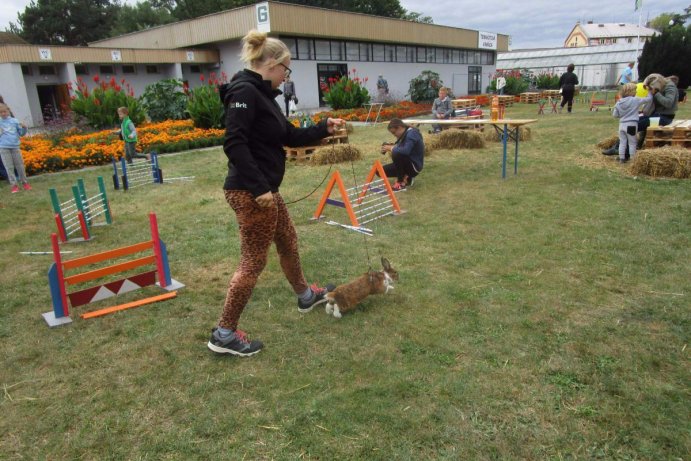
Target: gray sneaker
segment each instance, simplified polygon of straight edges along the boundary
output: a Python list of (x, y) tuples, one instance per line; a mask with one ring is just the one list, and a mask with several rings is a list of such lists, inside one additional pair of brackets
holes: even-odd
[(247, 337), (246, 333), (238, 329), (226, 338), (221, 338), (217, 328), (214, 328), (210, 339), (207, 345), (210, 350), (220, 354), (230, 354), (245, 357), (253, 355), (259, 352), (263, 347), (263, 342), (256, 340), (250, 341)]
[(327, 284), (327, 286), (322, 288), (317, 286), (316, 282), (310, 286), (314, 296), (310, 302), (306, 302), (304, 303), (298, 299), (298, 311), (301, 313), (307, 313), (311, 311), (314, 307), (318, 305), (326, 302), (325, 296), (327, 292), (333, 291), (336, 287), (335, 285), (331, 284)]

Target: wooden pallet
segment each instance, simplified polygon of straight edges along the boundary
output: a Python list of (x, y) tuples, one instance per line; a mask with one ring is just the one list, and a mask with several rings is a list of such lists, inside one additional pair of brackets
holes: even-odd
[(451, 101), (452, 108), (455, 109), (468, 109), (475, 108), (477, 105), (477, 100), (474, 98), (470, 98), (466, 99), (455, 99)]
[(511, 106), (514, 104), (515, 100), (515, 96), (511, 95), (498, 95), (498, 101), (500, 105), (507, 106)]
[(298, 163), (302, 163), (308, 161), (311, 156), (320, 146), (305, 146), (303, 147), (287, 147), (285, 148), (287, 159), (288, 160), (296, 161)]
[(534, 92), (526, 92), (520, 94), (520, 102), (523, 103), (538, 103), (538, 102), (540, 98), (540, 93)]
[(284, 147), (286, 154), (287, 160), (292, 160), (301, 163), (307, 161), (310, 157), (319, 147), (327, 145), (349, 143), (348, 136), (346, 129), (340, 129), (342, 130), (337, 130), (335, 134), (322, 139), (318, 142), (308, 146), (294, 147)]
[(663, 127), (648, 127), (645, 147), (676, 146), (680, 147), (691, 148), (691, 120), (674, 120), (671, 124)]
[(558, 89), (554, 90), (543, 90), (542, 93), (542, 98), (546, 99), (550, 97), (555, 98), (557, 98), (561, 96)]

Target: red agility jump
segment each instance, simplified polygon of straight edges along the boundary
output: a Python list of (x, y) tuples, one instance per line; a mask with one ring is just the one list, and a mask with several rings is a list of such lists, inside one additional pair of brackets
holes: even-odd
[[(54, 259), (48, 273), (53, 307), (52, 311), (42, 314), (50, 327), (72, 322), (69, 316), (69, 304), (73, 307), (84, 305), (136, 290), (146, 286), (157, 285), (170, 293), (140, 300), (87, 313), (81, 315), (82, 318), (91, 318), (122, 310), (169, 299), (176, 296), (176, 290), (185, 286), (179, 282), (171, 278), (165, 243), (159, 238), (157, 221), (155, 213), (150, 213), (149, 217), (151, 232), (151, 240), (75, 259), (63, 261), (60, 252), (57, 234), (53, 233), (51, 237)], [(74, 285), (148, 265), (153, 265), (155, 269), (115, 281), (101, 284), (69, 293), (67, 291), (67, 285)], [(89, 271), (67, 276), (69, 270), (151, 250), (153, 254)]]

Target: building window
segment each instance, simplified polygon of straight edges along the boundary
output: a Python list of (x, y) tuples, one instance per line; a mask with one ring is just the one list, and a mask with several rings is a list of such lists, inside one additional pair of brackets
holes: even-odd
[(191, 73), (200, 74), (201, 72), (201, 67), (198, 65), (191, 65), (190, 67), (190, 71)]
[(431, 63), (435, 63), (436, 61), (435, 57), (436, 55), (436, 49), (432, 47), (430, 47), (426, 49), (426, 62)]
[(355, 42), (346, 42), (346, 59), (349, 61), (360, 61), (360, 47), (359, 43)]
[(373, 44), (372, 47), (372, 61), (378, 62), (382, 62), (385, 61), (385, 46), (382, 44)]
[(315, 40), (314, 43), (315, 43), (316, 59), (319, 60), (331, 60), (331, 53), (330, 42), (327, 40)]
[(331, 60), (337, 60), (341, 61), (345, 59), (345, 43), (338, 41), (330, 41), (331, 49)]
[(122, 73), (125, 74), (135, 74), (136, 72), (136, 66), (134, 65), (123, 65), (122, 68)]
[(297, 39), (298, 45), (297, 43), (298, 50), (297, 59), (306, 60), (314, 60), (315, 58), (314, 52), (313, 41), (309, 39)]
[(38, 67), (39, 71), (39, 75), (56, 75), (56, 70), (54, 66), (52, 65), (39, 65)]
[(468, 62), (468, 52), (465, 50), (460, 50), (459, 53), (459, 63), (462, 64), (467, 64)]
[(84, 64), (75, 64), (74, 66), (76, 74), (79, 75), (87, 75), (89, 74), (88, 70), (88, 66)]
[(361, 43), (359, 44), (360, 54), (360, 61), (372, 61), (372, 57), (371, 44), (367, 43)]
[(387, 44), (386, 46), (385, 44), (385, 61), (388, 62), (396, 62), (396, 46)]
[(146, 73), (149, 74), (157, 74), (159, 73), (158, 66), (156, 65), (147, 65), (145, 66), (146, 70)]
[(407, 59), (407, 48), (409, 47), (399, 45), (397, 46), (396, 47), (396, 62), (408, 62)]
[(285, 43), (294, 59), (298, 59), (297, 39), (293, 38), (281, 37), (281, 40)]
[(26, 64), (21, 64), (22, 74), (28, 76), (32, 75), (32, 68), (30, 65)]
[(460, 50), (452, 50), (452, 63), (456, 64), (460, 64), (461, 63), (460, 58)]
[(490, 65), (494, 64), (494, 54), (493, 52), (485, 51), (486, 52), (482, 52), (482, 64), (485, 65)]
[(101, 65), (100, 64), (99, 69), (100, 74), (113, 75), (115, 74), (115, 71), (114, 66), (110, 65)]
[(419, 63), (425, 63), (426, 61), (426, 55), (427, 57), (426, 48), (424, 47), (417, 47), (417, 57), (416, 61)]

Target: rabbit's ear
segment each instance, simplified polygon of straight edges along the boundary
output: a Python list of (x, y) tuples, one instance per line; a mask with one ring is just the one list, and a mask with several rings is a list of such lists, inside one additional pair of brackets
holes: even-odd
[(386, 271), (391, 270), (391, 265), (387, 258), (382, 257), (381, 260), (382, 265), (383, 267)]

